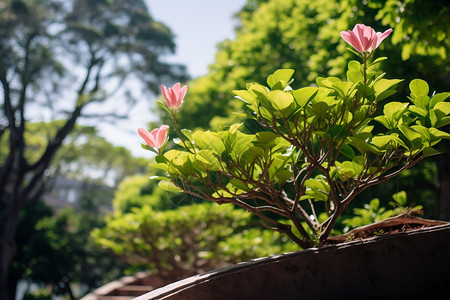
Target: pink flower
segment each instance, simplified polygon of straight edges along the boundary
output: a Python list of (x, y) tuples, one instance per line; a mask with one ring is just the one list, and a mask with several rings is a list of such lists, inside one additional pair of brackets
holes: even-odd
[(139, 134), (144, 140), (147, 145), (153, 148), (160, 148), (165, 142), (167, 138), (167, 133), (169, 126), (163, 124), (160, 128), (154, 129), (150, 132), (143, 128), (139, 128), (138, 131)]
[(357, 24), (352, 31), (343, 31), (339, 34), (342, 38), (359, 52), (361, 53), (366, 52), (371, 52), (377, 48), (380, 44), (393, 30), (391, 29), (386, 30), (385, 33), (377, 32), (369, 26), (361, 24)]
[(177, 110), (179, 109), (186, 94), (187, 90), (187, 86), (185, 86), (181, 88), (180, 89), (181, 85), (180, 83), (175, 83), (172, 88), (167, 88), (163, 85), (161, 85), (161, 91), (165, 99), (166, 103), (169, 108), (173, 110)]

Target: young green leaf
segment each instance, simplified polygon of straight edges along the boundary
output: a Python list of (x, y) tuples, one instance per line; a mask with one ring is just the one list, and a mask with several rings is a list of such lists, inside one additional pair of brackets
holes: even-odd
[(427, 96), (429, 92), (429, 88), (428, 83), (423, 80), (419, 79), (415, 79), (410, 82), (409, 87), (413, 96), (417, 96), (415, 97), (422, 96)]
[(318, 92), (318, 88), (314, 87), (305, 87), (300, 89), (292, 91), (292, 94), (294, 97), (297, 103), (301, 107), (305, 107)]
[(275, 73), (271, 75), (267, 78), (267, 83), (273, 90), (274, 88), (275, 90), (274, 86), (278, 83), (279, 85), (276, 89), (280, 89), (284, 89), (284, 87), (290, 83), (290, 80), (293, 74), (294, 74), (294, 70), (292, 69), (280, 69), (276, 71), (275, 72)]
[(272, 105), (276, 110), (284, 110), (288, 108), (294, 101), (294, 99), (291, 93), (285, 92), (281, 90), (277, 90), (269, 92), (268, 97), (268, 98)]
[(182, 190), (175, 185), (172, 181), (160, 181), (158, 184), (158, 186), (162, 189), (166, 191), (173, 192), (182, 192)]

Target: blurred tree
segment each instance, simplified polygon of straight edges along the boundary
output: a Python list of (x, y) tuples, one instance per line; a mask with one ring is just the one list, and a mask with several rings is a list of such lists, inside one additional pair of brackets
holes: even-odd
[(253, 226), (250, 213), (240, 209), (236, 209), (229, 205), (220, 206), (214, 203), (203, 203), (181, 206), (173, 205), (169, 210), (167, 202), (163, 197), (154, 195), (153, 191), (147, 188), (148, 178), (144, 176), (133, 176), (122, 182), (114, 200), (114, 213), (106, 218), (106, 227), (95, 229), (92, 233), (97, 243), (112, 251), (123, 261), (131, 265), (130, 270), (150, 270), (170, 282), (226, 265), (262, 256), (296, 250), (297, 246), (290, 242), (279, 233), (265, 230)]
[[(13, 262), (11, 280), (16, 282), (21, 279), (51, 288), (52, 295), (64, 295), (74, 300), (80, 296), (72, 290), (73, 283), (77, 283), (90, 290), (104, 283), (115, 279), (123, 273), (123, 266), (109, 253), (94, 243), (90, 235), (92, 228), (98, 226), (104, 226), (104, 222), (98, 216), (98, 212), (91, 207), (97, 205), (80, 206), (76, 212), (69, 206), (55, 216), (50, 207), (38, 200), (33, 202), (25, 209), (21, 213), (17, 235), (17, 241), (20, 246), (17, 255)], [(83, 201), (94, 202), (95, 198), (85, 197)]]
[(57, 176), (61, 174), (68, 178), (79, 181), (94, 182), (116, 188), (124, 178), (133, 174), (144, 173), (148, 165), (148, 159), (140, 157), (134, 157), (128, 149), (120, 146), (114, 146), (103, 137), (99, 136), (95, 127), (77, 126), (72, 135), (71, 133), (61, 147), (60, 151), (56, 154), (55, 158), (48, 171), (49, 176)]
[[(128, 99), (128, 104), (135, 102), (136, 90), (141, 89), (156, 92), (160, 83), (172, 78), (185, 79), (185, 67), (161, 62), (161, 56), (174, 52), (173, 35), (167, 27), (152, 18), (143, 0), (122, 1), (86, 0), (60, 1), (56, 0), (9, 0), (0, 2), (0, 81), (2, 89), (0, 124), (0, 142), (8, 144), (8, 151), (0, 163), (0, 293), (2, 299), (14, 299), (14, 287), (10, 286), (9, 275), (11, 262), (17, 250), (14, 238), (18, 224), (20, 211), (42, 194), (44, 186), (44, 176), (55, 154), (81, 117), (95, 117), (114, 118), (120, 116), (114, 109), (107, 111), (107, 101), (122, 98)], [(43, 153), (31, 160), (24, 154), (27, 147), (26, 135), (29, 120), (63, 120), (53, 135), (48, 136)], [(122, 102), (121, 113), (127, 110), (126, 104)], [(129, 85), (129, 80), (134, 80), (135, 84)]]
[[(94, 182), (114, 187), (127, 176), (138, 173), (144, 173), (148, 163), (147, 159), (140, 157), (133, 157), (130, 151), (123, 147), (113, 145), (102, 137), (98, 135), (97, 129), (92, 126), (86, 126), (76, 125), (66, 138), (46, 171), (46, 177), (52, 177), (63, 176), (70, 179), (82, 182)], [(24, 132), (24, 139), (27, 146), (24, 152), (25, 158), (29, 161), (35, 161), (44, 153), (48, 140), (55, 135), (58, 129), (64, 122), (59, 120), (58, 121), (46, 122), (28, 123), (26, 132)], [(0, 144), (0, 160), (5, 159), (10, 151), (7, 142)], [(8, 132), (3, 138), (8, 139)]]
[[(72, 208), (56, 214), (41, 201), (33, 201), (21, 211), (16, 239), (18, 246), (18, 252), (13, 261), (11, 282), (16, 282), (21, 279), (26, 279), (36, 283), (52, 286), (55, 294), (72, 295), (70, 284), (81, 282), (89, 291), (108, 281), (114, 280), (122, 274), (123, 269), (111, 254), (93, 242), (90, 233), (93, 228), (105, 226), (101, 217), (110, 206), (114, 195), (115, 182), (126, 176), (144, 172), (149, 160), (131, 157), (130, 152), (122, 147), (115, 147), (98, 135), (94, 127), (75, 126), (74, 130), (69, 134), (47, 170), (49, 182), (46, 186), (46, 193), (51, 192), (54, 186), (50, 179), (61, 175), (83, 183), (82, 192), (76, 205), (76, 213)], [(25, 157), (30, 160), (40, 156), (44, 150), (47, 137), (53, 135), (60, 121), (48, 123), (29, 123), (25, 135), (26, 146)], [(7, 145), (0, 144), (0, 158), (7, 154)], [(51, 267), (57, 256), (59, 262), (57, 268)]]
[[(349, 0), (338, 1), (322, 0), (311, 1), (305, 0), (250, 0), (237, 15), (241, 23), (236, 32), (236, 39), (223, 41), (218, 47), (215, 62), (209, 66), (209, 74), (191, 81), (181, 113), (177, 117), (181, 128), (218, 128), (222, 126), (240, 122), (239, 116), (231, 113), (242, 110), (243, 102), (233, 100), (232, 90), (243, 89), (248, 82), (265, 83), (266, 76), (281, 68), (290, 68), (295, 69), (293, 88), (314, 85), (316, 76), (345, 76), (348, 61), (353, 60), (355, 55), (344, 49), (348, 46), (340, 37), (340, 31), (351, 29), (359, 22), (371, 26), (381, 32), (390, 27), (394, 29), (393, 36), (385, 40), (377, 50), (377, 56), (388, 56), (388, 60), (381, 63), (380, 68), (392, 78), (404, 78), (405, 81), (399, 85), (400, 92), (391, 99), (406, 99), (408, 83), (415, 78), (425, 79), (436, 92), (445, 91), (450, 84), (449, 38), (450, 8), (443, 0), (430, 2), (426, 0), (375, 0), (371, 1)], [(414, 183), (419, 183), (420, 188), (408, 189), (409, 198), (418, 202), (423, 200), (429, 202), (425, 206), (444, 204), (444, 217), (450, 220), (450, 141), (445, 141), (441, 147), (445, 154), (435, 157), (440, 163), (432, 165), (424, 163), (417, 167), (427, 172), (432, 171), (440, 175), (436, 181), (434, 176), (418, 175), (417, 180), (410, 177), (403, 180), (407, 187), (414, 187)], [(399, 189), (394, 186), (389, 191), (384, 184), (381, 190), (371, 189), (372, 195), (366, 195), (366, 200), (370, 200), (380, 192), (389, 192), (388, 198)], [(429, 217), (443, 217), (433, 209), (427, 211)], [(160, 115), (165, 124), (170, 122), (165, 114)], [(245, 124), (251, 129), (254, 124)], [(400, 177), (394, 184), (402, 182)]]

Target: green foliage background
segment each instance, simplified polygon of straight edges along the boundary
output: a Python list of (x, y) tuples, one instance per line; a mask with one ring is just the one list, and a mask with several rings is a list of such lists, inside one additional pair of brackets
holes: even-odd
[[(287, 0), (251, 1), (237, 14), (240, 22), (235, 40), (226, 40), (219, 44), (215, 62), (209, 66), (209, 73), (190, 82), (182, 113), (179, 115), (181, 128), (211, 127), (216, 128), (224, 124), (229, 124), (230, 114), (242, 107), (234, 101), (231, 91), (244, 88), (247, 82), (256, 82), (263, 83), (268, 75), (281, 68), (295, 68), (294, 84), (297, 88), (314, 84), (316, 76), (343, 76), (348, 61), (354, 55), (344, 49), (348, 46), (339, 36), (340, 31), (352, 29), (355, 24), (362, 23), (381, 31), (390, 27), (394, 29), (393, 36), (385, 40), (377, 50), (377, 56), (388, 56), (389, 60), (381, 65), (381, 69), (394, 78), (404, 78), (403, 91), (406, 91), (407, 83), (415, 78), (425, 79), (430, 83), (432, 91), (444, 91), (449, 82), (449, 59), (447, 55), (449, 48), (449, 7), (442, 1), (409, 0), (401, 1), (319, 0), (315, 1), (301, 0)], [(161, 118), (168, 123), (167, 117), (162, 113)]]
[(296, 250), (296, 246), (278, 233), (262, 229), (258, 222), (253, 220), (251, 214), (240, 209), (236, 209), (231, 205), (218, 205), (214, 203), (189, 203), (189, 199), (178, 199), (187, 205), (175, 204), (161, 194), (161, 190), (150, 187), (155, 182), (148, 183), (148, 177), (143, 175), (130, 177), (121, 183), (113, 201), (114, 213), (107, 217), (105, 226), (94, 230), (92, 235), (98, 244), (110, 250), (117, 255), (117, 259), (128, 264), (128, 272), (132, 273), (141, 270), (152, 271), (170, 282), (227, 265), (254, 258), (264, 256)]

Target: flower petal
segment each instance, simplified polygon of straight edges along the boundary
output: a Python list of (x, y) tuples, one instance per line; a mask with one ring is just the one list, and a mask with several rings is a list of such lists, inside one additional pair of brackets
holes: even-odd
[(362, 48), (364, 52), (372, 50), (372, 46), (376, 45), (376, 34), (374, 30), (370, 27), (362, 24), (357, 24), (355, 27), (354, 31), (356, 30), (357, 33), (355, 33), (357, 36), (361, 44)]
[(356, 24), (352, 31), (343, 31), (339, 34), (344, 40), (356, 49), (359, 53), (367, 52), (371, 52), (376, 49), (379, 45), (392, 31), (392, 29), (387, 29), (384, 33), (376, 32), (372, 27), (361, 24)]
[(175, 84), (174, 84), (171, 89), (172, 89), (172, 92), (173, 90), (175, 94), (179, 94), (181, 84), (179, 82)]
[(379, 46), (382, 41), (390, 35), (393, 31), (393, 29), (389, 28), (391, 29), (389, 29), (382, 33), (381, 32), (377, 32), (377, 40), (376, 49)]
[(168, 107), (171, 108), (172, 104), (172, 101), (169, 95), (170, 88), (168, 89), (163, 85), (161, 85), (161, 91)]
[(187, 92), (188, 87), (186, 84), (182, 89), (181, 87), (180, 93), (180, 97), (181, 101), (183, 100)]
[(346, 31), (342, 31), (340, 34), (343, 39), (354, 48), (359, 52), (362, 53), (363, 51), (363, 49), (359, 41), (354, 33), (350, 30)]
[(151, 147), (155, 147), (156, 144), (155, 141), (154, 137), (145, 129), (143, 128), (139, 128), (138, 131), (139, 135), (143, 138), (146, 144)]
[(155, 137), (157, 145), (156, 147), (161, 147), (164, 143), (167, 137), (167, 133), (169, 126), (165, 125), (162, 125), (158, 130), (157, 128), (156, 139)]

